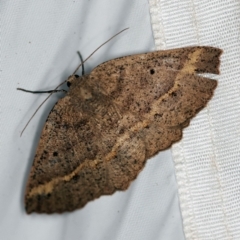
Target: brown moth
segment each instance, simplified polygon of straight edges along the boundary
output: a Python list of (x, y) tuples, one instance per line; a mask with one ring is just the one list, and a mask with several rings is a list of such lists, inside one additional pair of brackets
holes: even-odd
[(219, 74), (220, 57), (222, 49), (207, 47), (189, 47), (171, 50), (153, 52), (119, 58), (100, 64), (88, 75), (80, 77), (70, 76), (68, 80), (70, 87), (66, 96), (57, 102), (50, 113), (43, 129), (42, 133), (28, 181), (25, 198), (26, 212), (51, 213), (69, 211), (84, 207), (88, 202), (104, 195), (109, 195), (119, 190), (126, 190), (131, 183), (143, 168), (146, 161), (160, 151), (168, 148), (182, 137), (182, 131), (199, 111), (204, 108), (212, 96), (217, 84), (215, 80), (197, 75), (197, 73), (210, 73)]

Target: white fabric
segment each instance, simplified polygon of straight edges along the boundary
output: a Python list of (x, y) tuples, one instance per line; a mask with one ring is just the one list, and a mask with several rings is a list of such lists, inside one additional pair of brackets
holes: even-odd
[[(33, 119), (21, 138), (20, 133), (24, 126), (46, 95), (35, 95), (17, 91), (17, 87), (37, 90), (52, 89), (70, 75), (79, 63), (79, 59), (76, 53), (79, 49), (85, 58), (97, 47), (114, 34), (126, 27), (131, 27), (128, 31), (122, 34), (103, 47), (85, 64), (87, 72), (102, 62), (116, 57), (151, 51), (155, 49), (150, 21), (149, 6), (147, 0), (128, 1), (130, 0), (66, 1), (45, 0), (41, 1), (9, 0), (0, 2), (1, 22), (0, 116), (0, 239), (37, 240), (82, 239), (86, 240), (95, 239), (137, 240), (156, 239), (179, 240), (184, 239), (181, 216), (179, 208), (176, 181), (174, 173), (174, 167), (169, 150), (161, 153), (149, 161), (140, 175), (125, 192), (119, 192), (111, 196), (104, 196), (86, 205), (83, 209), (60, 215), (41, 215), (37, 214), (27, 215), (24, 210), (23, 198), (26, 182), (33, 159), (42, 128), (50, 110), (59, 97), (55, 95), (44, 105)], [(191, 44), (189, 41), (175, 46)]]
[(240, 239), (240, 113), (240, 87), (239, 83), (240, 77), (240, 43), (239, 39), (240, 33), (240, 1), (211, 0), (187, 0), (183, 1), (149, 0), (155, 42), (158, 49), (173, 48), (191, 45), (209, 45), (222, 48), (224, 52), (221, 58), (221, 76), (210, 76), (218, 79), (218, 87), (213, 98), (205, 109), (193, 119), (189, 127), (185, 130), (183, 140), (173, 146), (172, 151), (175, 163), (183, 222), (186, 239)]

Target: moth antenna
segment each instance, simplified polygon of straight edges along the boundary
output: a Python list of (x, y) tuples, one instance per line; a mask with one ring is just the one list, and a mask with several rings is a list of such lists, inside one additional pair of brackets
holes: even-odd
[(36, 114), (41, 107), (50, 97), (57, 89), (59, 87), (65, 83), (65, 81), (60, 84), (53, 90), (52, 91), (44, 100), (38, 107), (33, 114), (26, 124), (22, 131), (21, 132), (20, 137), (21, 137), (26, 128), (30, 122)]
[(76, 75), (75, 74), (78, 70), (90, 57), (104, 45), (110, 41), (115, 37), (120, 34), (124, 31), (130, 28), (126, 28), (122, 30), (113, 36), (102, 44), (89, 55), (81, 64), (79, 64), (75, 71), (74, 71), (72, 75)]
[(82, 64), (82, 76), (86, 75), (85, 74), (85, 70), (84, 68), (83, 59), (81, 54), (78, 50), (77, 52), (78, 54), (81, 62)]
[(17, 88), (17, 90), (18, 90), (31, 93), (35, 94), (44, 93), (52, 93), (61, 92), (65, 92), (66, 94), (67, 91), (63, 89), (55, 90), (40, 91), (33, 91), (21, 88)]
[[(82, 61), (82, 57), (80, 53), (79, 54), (81, 61), (81, 62), (71, 76), (75, 75), (75, 74), (81, 66), (85, 66), (83, 64), (97, 51), (104, 45), (110, 41), (115, 37), (121, 33), (130, 28), (125, 28), (110, 38), (93, 51), (84, 61)], [(53, 93), (57, 91), (57, 87), (58, 88), (68, 81), (66, 80), (61, 83), (53, 90), (52, 89), (48, 97), (47, 96), (44, 100), (35, 111), (25, 126), (21, 132), (20, 136), (22, 136), (23, 133), (30, 122), (36, 114), (41, 107), (50, 97)], [(18, 88), (18, 90), (20, 90), (30, 92), (35, 92), (33, 91), (29, 91), (24, 89)], [(84, 67), (82, 71), (84, 74)]]

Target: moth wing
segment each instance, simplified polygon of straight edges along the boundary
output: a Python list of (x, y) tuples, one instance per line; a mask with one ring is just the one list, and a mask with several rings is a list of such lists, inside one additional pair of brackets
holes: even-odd
[[(122, 120), (135, 118), (129, 115), (139, 116), (136, 124), (142, 130), (142, 134), (147, 141), (143, 142), (146, 148), (146, 158), (149, 158), (161, 150), (165, 149), (173, 143), (181, 139), (182, 133), (182, 129), (187, 126), (191, 118), (195, 116), (207, 103), (210, 100), (217, 85), (216, 81), (209, 78), (205, 78), (197, 75), (197, 73), (219, 73), (220, 56), (222, 52), (221, 49), (210, 47), (189, 47), (185, 48), (154, 52), (124, 57), (108, 61), (100, 65), (93, 70), (90, 75), (89, 84), (92, 89), (96, 88), (108, 95), (112, 102), (123, 116)], [(123, 132), (131, 123), (122, 121), (118, 131)]]
[[(44, 212), (48, 213), (57, 212), (70, 211), (76, 209), (82, 195), (84, 199), (84, 192), (85, 187), (89, 187), (90, 194), (95, 185), (89, 186), (88, 182), (91, 184), (91, 178), (87, 182), (88, 176), (88, 171), (83, 172), (81, 176), (77, 176), (76, 172), (82, 169), (88, 168), (88, 160), (92, 160), (96, 148), (91, 147), (91, 141), (95, 141), (89, 137), (93, 134), (92, 124), (83, 113), (70, 104), (70, 98), (67, 96), (58, 101), (53, 108), (48, 117), (42, 132), (27, 184), (25, 199), (25, 205), (27, 213), (36, 212)], [(75, 189), (80, 186), (73, 184), (80, 180), (84, 189)], [(78, 198), (73, 195), (76, 191)]]

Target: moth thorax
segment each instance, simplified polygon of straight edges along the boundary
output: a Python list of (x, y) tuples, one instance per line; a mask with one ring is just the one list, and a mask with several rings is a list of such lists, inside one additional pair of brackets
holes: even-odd
[(84, 100), (87, 100), (92, 98), (92, 94), (91, 90), (84, 86), (83, 85), (80, 89), (80, 93), (79, 93), (81, 98)]

